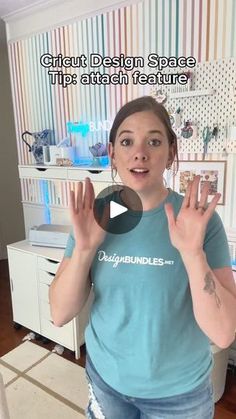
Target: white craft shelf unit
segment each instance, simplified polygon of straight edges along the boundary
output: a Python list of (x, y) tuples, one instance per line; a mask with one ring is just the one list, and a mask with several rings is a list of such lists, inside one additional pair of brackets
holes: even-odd
[[(87, 177), (90, 177), (91, 181), (100, 182), (112, 182), (111, 173), (111, 168), (109, 167), (105, 168), (85, 166), (84, 167), (72, 166), (64, 167), (60, 166), (30, 165), (18, 165), (19, 175), (20, 179), (34, 179), (57, 180), (72, 181), (83, 180)], [(116, 181), (121, 182), (117, 174)]]
[[(95, 197), (103, 190), (114, 183), (111, 176), (111, 167), (70, 166), (66, 167), (56, 166), (34, 165), (18, 165), (20, 181), (21, 179), (22, 201), (25, 224), (25, 233), (28, 238), (29, 231), (32, 226), (48, 223), (57, 224), (71, 224), (68, 208), (69, 202), (70, 190), (76, 190), (76, 183), (79, 181), (84, 181), (88, 176), (93, 184)], [(122, 184), (121, 180), (118, 175), (115, 178), (115, 184)]]

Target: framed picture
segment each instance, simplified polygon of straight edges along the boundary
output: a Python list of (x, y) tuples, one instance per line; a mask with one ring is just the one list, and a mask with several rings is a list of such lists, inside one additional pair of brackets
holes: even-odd
[(216, 193), (221, 193), (221, 197), (217, 205), (225, 205), (225, 192), (226, 170), (226, 161), (203, 161), (179, 161), (179, 169), (176, 175), (173, 180), (173, 187), (175, 191), (185, 196), (186, 189), (189, 181), (193, 179), (197, 175), (201, 175), (198, 200), (200, 200), (200, 194), (205, 182), (210, 181), (209, 203)]

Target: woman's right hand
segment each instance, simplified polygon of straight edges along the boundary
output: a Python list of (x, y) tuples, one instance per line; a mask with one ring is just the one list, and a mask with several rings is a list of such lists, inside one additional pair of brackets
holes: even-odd
[[(92, 251), (96, 250), (98, 246), (102, 243), (105, 237), (106, 232), (97, 222), (94, 216), (93, 208), (95, 197), (93, 185), (88, 177), (85, 180), (85, 191), (83, 195), (83, 182), (78, 182), (76, 187), (76, 191), (70, 191), (69, 209), (72, 223), (73, 227), (74, 237), (76, 244), (76, 248), (80, 251)], [(104, 221), (108, 220), (109, 214), (109, 205), (104, 210), (102, 217), (103, 221), (102, 225), (104, 225)]]

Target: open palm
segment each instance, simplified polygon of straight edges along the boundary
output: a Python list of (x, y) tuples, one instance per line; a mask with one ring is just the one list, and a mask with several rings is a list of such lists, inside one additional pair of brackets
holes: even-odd
[(174, 247), (175, 247), (181, 252), (186, 252), (196, 253), (203, 249), (204, 238), (207, 225), (221, 196), (218, 192), (207, 207), (207, 203), (210, 183), (207, 181), (201, 193), (200, 201), (198, 203), (198, 191), (200, 179), (200, 176), (195, 176), (193, 181), (189, 182), (183, 202), (177, 217), (175, 219), (173, 208), (170, 203), (165, 204), (165, 209), (168, 221), (169, 232), (171, 241)]
[[(92, 184), (89, 178), (86, 178), (85, 183), (85, 191), (83, 195), (83, 183), (78, 181), (76, 192), (70, 190), (70, 199), (69, 203), (70, 215), (73, 227), (74, 236), (76, 244), (78, 250), (93, 250), (97, 248), (103, 241), (105, 237), (106, 232), (97, 222), (94, 216), (93, 207), (95, 198), (94, 189)], [(103, 219), (107, 217), (109, 208), (105, 208), (103, 215)]]

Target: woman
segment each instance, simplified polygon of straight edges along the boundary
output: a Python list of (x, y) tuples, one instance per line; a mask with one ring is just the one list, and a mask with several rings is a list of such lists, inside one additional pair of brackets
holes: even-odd
[[(90, 179), (86, 179), (84, 195), (82, 182), (78, 183), (76, 196), (71, 191), (70, 206), (73, 234), (69, 239), (64, 259), (50, 289), (51, 310), (54, 323), (59, 326), (67, 322), (80, 312), (88, 297), (92, 282), (95, 297), (85, 335), (87, 353), (86, 368), (90, 396), (86, 413), (88, 418), (125, 419), (165, 419), (170, 418), (193, 419), (213, 419), (214, 409), (212, 385), (210, 378), (212, 363), (210, 340), (225, 349), (234, 339), (236, 320), (235, 290), (226, 236), (219, 216), (214, 210), (221, 195), (217, 194), (207, 207), (209, 185), (205, 184), (198, 203), (199, 176), (189, 183), (184, 197), (165, 187), (163, 180), (164, 170), (170, 168), (175, 158), (178, 160), (176, 135), (173, 131), (165, 108), (149, 96), (131, 101), (121, 108), (114, 121), (110, 134), (109, 153), (113, 170), (117, 170), (123, 183), (137, 193), (142, 202), (143, 212), (141, 220), (134, 229), (124, 234), (108, 234), (97, 224), (93, 214), (94, 192)], [(128, 217), (137, 217), (125, 189), (115, 198), (130, 209)], [(107, 220), (107, 206), (102, 215)]]

